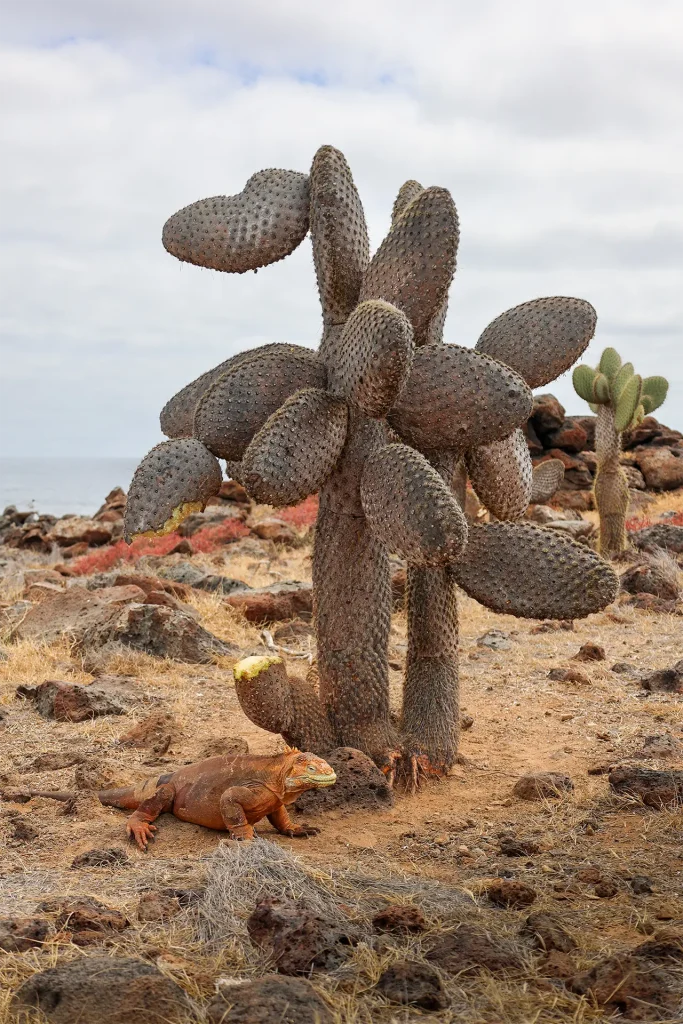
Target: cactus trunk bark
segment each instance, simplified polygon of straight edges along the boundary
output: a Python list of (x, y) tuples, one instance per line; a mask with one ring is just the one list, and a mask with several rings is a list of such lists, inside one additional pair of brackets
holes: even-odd
[(620, 464), (621, 434), (616, 430), (613, 406), (604, 404), (598, 407), (596, 430), (596, 452), (598, 466), (594, 488), (595, 499), (599, 515), (600, 525), (599, 545), (601, 554), (608, 557), (617, 557), (624, 551), (626, 544), (625, 522), (630, 498), (627, 478)]
[[(407, 577), (408, 648), (405, 673), (402, 721), (404, 760), (416, 759), (421, 770), (443, 774), (456, 762), (460, 730), (459, 692), (457, 587), (448, 566), (435, 568), (409, 567)], [(450, 486), (457, 466), (462, 464), (454, 453), (444, 452), (429, 459)]]
[(386, 548), (370, 531), (360, 504), (360, 477), (365, 459), (372, 450), (385, 442), (385, 429), (381, 424), (352, 411), (346, 448), (334, 472), (321, 490), (313, 557), (314, 611), (318, 649), (319, 693), (339, 745), (351, 746), (365, 751), (381, 766), (389, 764), (397, 740), (389, 711), (389, 686), (387, 656), (391, 611), (390, 565)]

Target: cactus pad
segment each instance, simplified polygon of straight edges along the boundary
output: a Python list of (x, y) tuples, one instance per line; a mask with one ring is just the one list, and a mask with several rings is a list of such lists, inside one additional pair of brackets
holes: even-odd
[(524, 303), (506, 311), (489, 324), (476, 343), (476, 349), (504, 363), (520, 374), (531, 388), (544, 386), (569, 368), (587, 347), (595, 331), (597, 315), (591, 304), (583, 300), (569, 297), (546, 297)]
[(330, 371), (330, 393), (347, 399), (369, 417), (380, 418), (385, 416), (406, 384), (412, 363), (413, 354), (412, 327), (406, 315), (389, 303), (379, 300), (371, 300), (359, 304), (349, 318), (343, 330), (337, 364)]
[(564, 476), (564, 464), (558, 459), (550, 459), (534, 467), (532, 477), (532, 490), (529, 504), (545, 504), (555, 493), (562, 483)]
[(651, 376), (643, 379), (642, 394), (642, 400), (645, 414), (650, 414), (661, 405), (665, 401), (668, 391), (668, 382), (663, 376)]
[(620, 393), (614, 397), (614, 426), (618, 433), (630, 427), (640, 403), (642, 384), (642, 378), (638, 375), (631, 375), (623, 386)]
[(164, 225), (162, 241), (167, 251), (182, 261), (225, 272), (242, 273), (268, 265), (285, 257), (299, 245), (307, 233), (309, 224), (309, 181), (306, 175), (293, 171), (270, 169), (256, 173), (249, 179), (241, 193), (230, 197), (218, 196), (198, 201), (178, 211)]
[(551, 530), (520, 523), (494, 523), (470, 527), (468, 544), (464, 556), (451, 570), (456, 581), (469, 595), (494, 611), (527, 618), (568, 619), (581, 618), (598, 611), (615, 599), (618, 591), (618, 577), (609, 565), (591, 550)]
[(572, 379), (573, 385), (577, 393), (582, 398), (591, 404), (594, 400), (594, 383), (596, 371), (584, 364), (576, 367), (573, 372)]
[(459, 233), (457, 213), (451, 196), (444, 188), (430, 188), (422, 191), (407, 206), (392, 226), (386, 238), (372, 259), (363, 277), (360, 299), (383, 299), (403, 310), (413, 323), (415, 345), (421, 345), (425, 341), (430, 322), (442, 306), (455, 271)]
[(331, 473), (339, 458), (346, 438), (348, 411), (345, 403), (318, 389), (305, 389), (291, 396), (266, 422), (245, 451), (240, 472), (242, 483), (257, 501), (279, 506), (296, 504), (311, 494), (317, 492)]
[(329, 146), (319, 148), (314, 158), (310, 175), (311, 193), (310, 216), (314, 260), (324, 321), (329, 324), (343, 324), (357, 303), (363, 274), (369, 261), (369, 244), (363, 207), (346, 160), (341, 152)]
[(200, 441), (193, 438), (164, 441), (151, 450), (137, 468), (129, 489), (124, 520), (124, 534), (127, 541), (140, 534), (164, 534), (173, 531), (190, 512), (203, 510), (210, 498), (218, 493), (223, 478), (219, 463)]
[(612, 380), (616, 375), (621, 367), (622, 363), (620, 355), (614, 348), (608, 347), (603, 352), (599, 363), (598, 370), (608, 378), (608, 380)]
[(327, 377), (326, 369), (314, 352), (301, 346), (280, 344), (254, 350), (243, 360), (217, 379), (207, 388), (197, 404), (194, 421), (194, 433), (216, 456), (230, 460), (239, 460), (255, 434), (289, 396), (304, 388), (325, 388)]
[(390, 444), (373, 453), (366, 462), (361, 483), (361, 499), (367, 520), (374, 534), (393, 552), (408, 560), (411, 565), (437, 566), (460, 557), (467, 540), (467, 524), (463, 513), (451, 491), (439, 474), (422, 455), (402, 444)]
[(533, 395), (522, 379), (506, 366), (477, 351), (452, 345), (428, 345), (416, 351), (410, 378), (388, 418), (391, 425), (403, 440), (421, 451), (437, 449), (467, 449), (505, 437), (530, 415)]
[(524, 433), (518, 428), (506, 438), (476, 448), (466, 453), (466, 464), (473, 487), (480, 501), (496, 519), (510, 521), (521, 518), (528, 507), (532, 494), (532, 463)]

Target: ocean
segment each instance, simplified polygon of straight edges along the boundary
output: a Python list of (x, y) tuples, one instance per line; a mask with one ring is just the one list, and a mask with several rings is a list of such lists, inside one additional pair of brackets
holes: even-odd
[(16, 458), (0, 457), (0, 513), (7, 505), (14, 505), (20, 510), (32, 510), (57, 516), (69, 513), (92, 515), (103, 503), (105, 496), (118, 485), (127, 491), (133, 474), (139, 460), (134, 458)]

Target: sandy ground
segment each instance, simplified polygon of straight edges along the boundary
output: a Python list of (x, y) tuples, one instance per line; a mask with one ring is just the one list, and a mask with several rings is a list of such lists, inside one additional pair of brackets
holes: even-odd
[[(606, 952), (630, 948), (664, 925), (683, 927), (683, 810), (655, 811), (610, 796), (606, 776), (587, 773), (637, 754), (647, 736), (668, 733), (681, 748), (666, 760), (637, 759), (649, 767), (683, 767), (683, 696), (644, 693), (638, 682), (610, 668), (623, 660), (642, 670), (666, 669), (683, 656), (683, 618), (617, 605), (566, 628), (537, 632), (538, 622), (495, 615), (463, 595), (461, 602), (461, 707), (475, 722), (462, 736), (462, 761), (445, 781), (427, 784), (415, 796), (397, 792), (394, 808), (376, 815), (330, 813), (315, 820), (322, 834), (305, 841), (287, 840), (261, 824), (260, 835), (293, 852), (314, 869), (358, 867), (371, 874), (401, 873), (434, 879), (471, 893), (493, 934), (516, 935), (528, 911), (482, 909), (478, 895), (486, 879), (505, 874), (530, 884), (539, 895), (532, 909), (546, 909), (559, 916), (579, 942), (574, 964), (584, 967)], [(16, 685), (54, 679), (87, 682), (92, 678), (66, 645), (41, 648), (25, 643), (6, 646), (7, 660), (0, 662), (0, 707), (9, 713), (0, 734), (0, 784), (72, 790), (75, 767), (49, 772), (30, 768), (37, 755), (49, 751), (78, 751), (106, 783), (124, 784), (203, 756), (213, 741), (244, 736), (252, 753), (281, 749), (281, 740), (254, 727), (241, 712), (235, 695), (229, 658), (214, 666), (186, 666), (132, 653), (115, 657), (106, 670), (136, 676), (146, 697), (134, 714), (77, 724), (46, 721), (15, 695)], [(62, 805), (40, 798), (25, 804), (0, 804), (0, 914), (30, 914), (43, 896), (86, 892), (125, 912), (133, 922), (120, 948), (149, 956), (202, 1000), (211, 993), (218, 973), (237, 969), (229, 958), (197, 948), (179, 923), (166, 928), (135, 923), (137, 900), (146, 886), (191, 881), (225, 836), (166, 816), (147, 855), (125, 842), (125, 812), (105, 808), (86, 798), (72, 816), (64, 816)], [(436, 1021), (531, 1022), (606, 1020), (588, 1000), (562, 994), (537, 965), (518, 977), (495, 979), (484, 970), (459, 984), (459, 1009), (427, 1015)], [(257, 586), (281, 579), (310, 579), (310, 548), (284, 551), (248, 540), (194, 561)], [(5, 992), (0, 997), (0, 1023), (10, 1024), (9, 991), (33, 971), (61, 956), (83, 954), (62, 940), (25, 954), (0, 954)], [(192, 598), (205, 626), (247, 652), (261, 642), (259, 631), (225, 608), (219, 598), (198, 593)], [(115, 745), (118, 738), (149, 713), (169, 712), (178, 723), (170, 749), (161, 756)], [(528, 803), (511, 796), (515, 780), (532, 769), (570, 774), (576, 790), (561, 800)], [(400, 1011), (383, 1003), (337, 996), (333, 1002), (338, 1020), (419, 1020), (419, 1011)], [(124, 845), (132, 861), (127, 868), (70, 869), (74, 857), (88, 849)], [(390, 652), (393, 703), (400, 707), (401, 668), (406, 648), (405, 614), (393, 617)], [(537, 842), (540, 852), (526, 858), (508, 858), (498, 852), (499, 837), (508, 833)], [(593, 884), (575, 877), (589, 865), (616, 882), (616, 895), (601, 899)], [(477, 645), (477, 639), (492, 628), (508, 633), (510, 649), (498, 652)], [(605, 661), (579, 664), (571, 660), (586, 640), (604, 647)], [(584, 684), (552, 682), (548, 671), (574, 665), (587, 675)], [(636, 896), (627, 881), (633, 875), (648, 875), (654, 892)], [(652, 512), (683, 506), (683, 494), (661, 497)], [(34, 840), (12, 838), (19, 818), (34, 827)], [(291, 671), (304, 673), (308, 661), (285, 656)], [(378, 965), (358, 967), (368, 980)]]

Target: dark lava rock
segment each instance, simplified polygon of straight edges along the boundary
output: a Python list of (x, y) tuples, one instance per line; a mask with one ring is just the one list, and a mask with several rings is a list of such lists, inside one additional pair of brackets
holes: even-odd
[(310, 984), (302, 979), (268, 975), (253, 981), (243, 982), (221, 988), (207, 1006), (208, 1024), (281, 1024), (332, 1024), (332, 1013)]
[(419, 1007), (425, 1010), (434, 1011), (445, 1009), (449, 1004), (449, 1000), (438, 972), (431, 966), (421, 963), (399, 962), (384, 971), (377, 982), (376, 988), (385, 998), (394, 1003)]
[(190, 562), (179, 562), (174, 565), (161, 567), (158, 573), (165, 579), (200, 590), (222, 594), (228, 594), (238, 590), (249, 590), (253, 589), (245, 582), (218, 574), (210, 574)]
[(577, 994), (590, 996), (600, 1008), (610, 1013), (620, 1012), (626, 1019), (644, 1021), (659, 1021), (663, 1018), (675, 1020), (679, 1010), (682, 991), (680, 982), (676, 982), (668, 972), (645, 958), (627, 954), (621, 954), (601, 961), (589, 970), (576, 975), (567, 982), (568, 987)]
[(477, 645), (494, 650), (507, 650), (512, 647), (508, 632), (497, 629), (492, 629), (477, 639)]
[(674, 601), (679, 597), (680, 589), (675, 574), (662, 567), (654, 558), (652, 561), (634, 565), (627, 569), (620, 577), (620, 584), (621, 590), (635, 595), (644, 594), (650, 594), (666, 601)]
[(542, 440), (550, 433), (561, 428), (565, 419), (565, 409), (557, 399), (551, 393), (535, 396), (530, 419), (536, 433)]
[(56, 914), (55, 928), (73, 933), (72, 940), (76, 945), (83, 946), (103, 941), (128, 927), (129, 923), (125, 916), (120, 912), (91, 897), (90, 896), (55, 898), (44, 901), (37, 908), (40, 912)]
[(518, 968), (523, 964), (520, 952), (514, 948), (513, 944), (499, 939), (493, 940), (485, 930), (475, 925), (461, 923), (455, 930), (442, 932), (427, 944), (425, 954), (428, 960), (432, 961), (444, 970), (455, 973), (467, 969), (483, 967), (492, 972)]
[(292, 620), (294, 621), (284, 623), (274, 629), (273, 634), (273, 638), (276, 642), (286, 644), (299, 642), (315, 635), (314, 627), (309, 623), (302, 620)]
[(558, 979), (564, 981), (573, 977), (576, 971), (576, 966), (571, 957), (566, 953), (557, 950), (553, 950), (546, 956), (538, 966), (539, 972), (545, 976)]
[(298, 618), (309, 621), (312, 616), (312, 587), (311, 583), (293, 582), (282, 582), (259, 588), (236, 591), (228, 595), (226, 603), (242, 612), (248, 621), (261, 624)]
[(32, 700), (38, 712), (42, 717), (59, 721), (79, 722), (107, 715), (121, 715), (127, 712), (126, 704), (120, 698), (115, 698), (95, 683), (85, 686), (59, 681), (48, 680), (36, 686), (21, 685), (16, 689), (17, 696)]
[(522, 840), (512, 837), (504, 837), (499, 842), (499, 847), (501, 854), (511, 857), (526, 857), (531, 856), (539, 852), (539, 848), (538, 844), (531, 840)]
[(574, 791), (574, 784), (570, 777), (562, 773), (548, 772), (540, 772), (526, 774), (518, 780), (513, 789), (513, 795), (526, 800), (540, 800), (560, 797), (566, 793)]
[(162, 755), (168, 750), (175, 736), (177, 736), (180, 730), (179, 724), (172, 714), (163, 712), (150, 715), (140, 721), (117, 740), (119, 746), (126, 747), (149, 749), (153, 754)]
[(389, 905), (375, 915), (372, 920), (373, 929), (378, 932), (401, 933), (421, 933), (427, 928), (427, 923), (422, 912), (419, 907), (412, 905)]
[(607, 899), (612, 898), (618, 894), (618, 886), (612, 881), (608, 879), (604, 879), (597, 883), (594, 888), (594, 892), (597, 897)]
[(644, 689), (653, 692), (666, 692), (679, 693), (683, 692), (683, 659), (679, 661), (670, 669), (659, 670), (641, 677), (641, 684)]
[(109, 642), (117, 642), (148, 654), (192, 664), (206, 664), (214, 661), (216, 656), (237, 654), (237, 648), (219, 639), (203, 627), (191, 615), (173, 608), (154, 604), (133, 604), (122, 610), (121, 615), (113, 628), (100, 632), (95, 636), (85, 636), (83, 642), (84, 646), (97, 646)]
[(497, 906), (516, 909), (528, 906), (536, 900), (537, 894), (533, 888), (522, 882), (511, 880), (502, 879), (494, 881), (487, 889), (486, 894), (489, 900)]
[(644, 942), (631, 951), (632, 955), (656, 961), (665, 960), (683, 962), (683, 933), (667, 929), (663, 929), (655, 934), (652, 938)]
[(267, 950), (272, 956), (279, 973), (290, 975), (306, 973), (312, 969), (332, 970), (337, 967), (346, 959), (351, 944), (358, 939), (357, 930), (352, 925), (342, 926), (337, 922), (302, 907), (292, 901), (268, 899), (258, 904), (248, 919), (247, 928), (252, 943)]
[(558, 448), (571, 453), (578, 453), (584, 450), (587, 444), (588, 435), (579, 422), (570, 418), (564, 420), (560, 427), (550, 431), (546, 434), (545, 441), (546, 446), (550, 448)]
[(603, 647), (592, 642), (585, 642), (580, 648), (577, 654), (573, 656), (573, 660), (585, 662), (592, 661), (601, 661), (605, 660), (605, 651)]
[(549, 952), (554, 951), (569, 953), (577, 947), (577, 943), (565, 929), (558, 919), (549, 913), (537, 912), (528, 916), (522, 930), (522, 934), (529, 937), (536, 946)]
[(184, 990), (151, 964), (134, 958), (122, 957), (95, 956), (79, 958), (34, 974), (19, 988), (14, 997), (13, 1008), (15, 1012), (27, 1007), (39, 1008), (51, 1024), (127, 1024), (158, 1021), (170, 1024), (187, 1020), (192, 1005)]
[(613, 791), (619, 794), (640, 798), (645, 805), (657, 808), (680, 802), (683, 795), (683, 771), (675, 770), (660, 771), (636, 766), (618, 766), (609, 773), (609, 784)]
[(124, 849), (120, 847), (111, 847), (107, 848), (94, 848), (79, 855), (72, 861), (71, 868), (96, 867), (122, 866), (130, 863), (130, 858)]
[(337, 781), (334, 786), (324, 789), (307, 791), (298, 798), (295, 805), (297, 809), (303, 813), (318, 813), (326, 810), (339, 809), (349, 809), (382, 810), (392, 806), (394, 801), (393, 792), (385, 776), (369, 757), (361, 751), (346, 747), (336, 749), (326, 756), (327, 761), (337, 774)]
[(629, 538), (632, 544), (641, 551), (653, 551), (659, 547), (675, 554), (683, 553), (683, 526), (661, 523), (630, 533)]
[(7, 952), (23, 952), (29, 949), (38, 947), (44, 942), (50, 931), (50, 925), (48, 921), (37, 917), (5, 917), (0, 919), (0, 950)]
[(12, 839), (17, 842), (34, 842), (39, 836), (39, 832), (33, 824), (20, 815), (18, 815), (12, 819)]
[(639, 895), (645, 895), (653, 892), (652, 881), (648, 876), (638, 875), (634, 875), (629, 882), (630, 886), (634, 894)]

